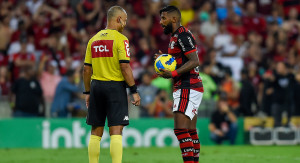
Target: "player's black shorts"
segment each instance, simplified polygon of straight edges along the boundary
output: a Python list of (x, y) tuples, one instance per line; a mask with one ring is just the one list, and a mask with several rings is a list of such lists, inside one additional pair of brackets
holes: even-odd
[(113, 126), (123, 125), (125, 126), (129, 124), (128, 107), (128, 103), (126, 89), (126, 82), (110, 81), (106, 81), (92, 80), (91, 84), (90, 97), (88, 112), (86, 123), (93, 126), (104, 126), (106, 118), (107, 116), (108, 126)]

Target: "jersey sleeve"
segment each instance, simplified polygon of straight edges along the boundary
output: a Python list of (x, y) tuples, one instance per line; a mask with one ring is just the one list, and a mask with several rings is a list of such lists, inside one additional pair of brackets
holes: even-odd
[(129, 41), (126, 39), (120, 39), (119, 41), (118, 39), (117, 45), (117, 49), (119, 57), (119, 62), (122, 63), (129, 63), (130, 61), (130, 54)]
[(196, 51), (195, 42), (194, 38), (189, 34), (187, 33), (182, 33), (178, 36), (178, 40), (179, 46), (184, 54), (186, 55)]
[(91, 39), (88, 43), (86, 50), (85, 61), (84, 60), (84, 65), (87, 65), (92, 66), (92, 61), (91, 46)]

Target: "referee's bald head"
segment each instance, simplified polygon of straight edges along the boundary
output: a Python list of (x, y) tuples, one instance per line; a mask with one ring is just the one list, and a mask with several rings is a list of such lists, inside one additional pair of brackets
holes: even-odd
[(113, 6), (108, 10), (107, 15), (107, 28), (110, 28), (118, 30), (121, 33), (126, 25), (127, 18), (127, 14), (125, 10), (122, 7), (118, 6)]
[(123, 15), (121, 14), (125, 14), (127, 15), (126, 11), (121, 7), (119, 6), (113, 6), (108, 10), (107, 15), (107, 17), (108, 21), (112, 20), (114, 18)]

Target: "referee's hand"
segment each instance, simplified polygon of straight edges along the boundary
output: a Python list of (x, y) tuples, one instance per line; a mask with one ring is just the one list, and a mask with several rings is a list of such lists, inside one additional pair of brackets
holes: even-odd
[(87, 110), (89, 106), (89, 102), (90, 96), (88, 93), (85, 98), (86, 104)]
[(139, 106), (140, 104), (140, 97), (138, 93), (134, 93), (133, 95), (132, 93), (133, 101), (130, 102), (135, 106)]

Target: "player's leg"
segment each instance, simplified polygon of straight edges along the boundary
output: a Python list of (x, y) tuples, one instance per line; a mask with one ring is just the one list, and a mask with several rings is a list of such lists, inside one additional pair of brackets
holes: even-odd
[(175, 112), (174, 115), (174, 132), (179, 142), (181, 150), (182, 156), (184, 163), (194, 163), (194, 155), (193, 151), (194, 151), (192, 139), (188, 131), (188, 128), (191, 122), (190, 118), (188, 117), (184, 114), (180, 112)]
[(190, 134), (193, 141), (194, 153), (194, 163), (198, 163), (199, 161), (200, 147), (200, 143), (198, 135), (196, 128), (197, 120), (197, 116), (193, 116), (195, 117), (193, 118), (189, 128), (189, 134)]
[(127, 95), (126, 91), (126, 87), (125, 83), (121, 82), (113, 82), (112, 84), (108, 86), (109, 90), (108, 94), (107, 92), (108, 100), (107, 116), (108, 122), (109, 130), (111, 137), (110, 148), (110, 152), (112, 159), (112, 163), (121, 163), (122, 161), (122, 155), (123, 151), (122, 144), (122, 135), (123, 127), (129, 124), (128, 107)]
[(193, 151), (194, 151), (192, 139), (188, 131), (191, 121), (190, 117), (189, 117), (185, 114), (189, 104), (189, 89), (181, 89), (173, 93), (174, 103), (173, 109), (174, 115), (174, 132), (179, 142), (184, 163), (194, 163)]
[(189, 105), (190, 105), (186, 112), (187, 115), (189, 115), (189, 117), (193, 117), (189, 127), (189, 134), (190, 134), (193, 141), (194, 153), (194, 163), (198, 163), (199, 161), (200, 147), (200, 143), (198, 134), (196, 128), (197, 130), (196, 124), (197, 126), (197, 115), (198, 109), (202, 100), (203, 93), (194, 90), (190, 90), (190, 100)]

